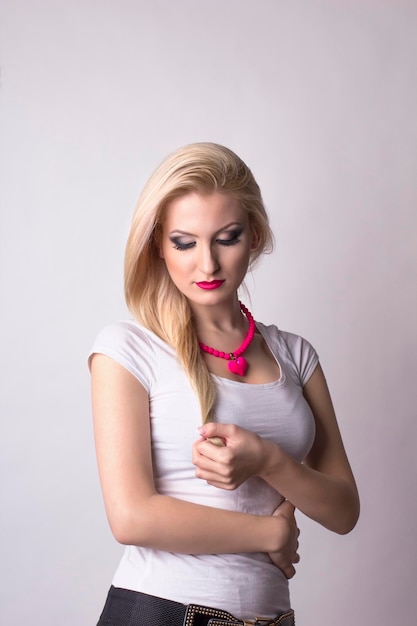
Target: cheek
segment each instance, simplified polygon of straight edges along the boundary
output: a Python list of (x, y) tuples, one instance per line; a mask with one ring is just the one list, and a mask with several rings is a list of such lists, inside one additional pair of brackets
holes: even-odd
[(176, 277), (180, 278), (182, 274), (186, 273), (189, 265), (189, 261), (186, 257), (186, 253), (179, 253), (176, 250), (172, 251), (171, 249), (163, 251), (163, 257), (168, 272), (172, 278)]
[(236, 260), (236, 266), (241, 268), (241, 270), (244, 274), (247, 271), (250, 259), (251, 251), (249, 246), (240, 251), (240, 253), (237, 259)]

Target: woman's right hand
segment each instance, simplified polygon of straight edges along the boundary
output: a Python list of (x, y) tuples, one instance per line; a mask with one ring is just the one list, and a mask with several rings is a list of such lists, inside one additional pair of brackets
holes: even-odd
[(273, 513), (273, 516), (279, 518), (283, 526), (283, 533), (287, 540), (283, 548), (279, 551), (273, 552), (269, 552), (268, 555), (274, 564), (283, 572), (287, 579), (291, 579), (295, 575), (296, 571), (294, 567), (294, 563), (298, 563), (300, 559), (298, 552), (297, 552), (299, 545), (298, 539), (300, 532), (295, 519), (295, 507), (285, 499)]

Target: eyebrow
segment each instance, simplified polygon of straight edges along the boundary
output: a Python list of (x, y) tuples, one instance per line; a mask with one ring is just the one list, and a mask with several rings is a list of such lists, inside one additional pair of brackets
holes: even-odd
[[(217, 230), (214, 234), (215, 236), (226, 230), (227, 230), (233, 227), (239, 227), (243, 228), (243, 224), (239, 222), (232, 222)], [(178, 229), (175, 229), (169, 233), (169, 236), (173, 236), (176, 234), (194, 237), (196, 237), (196, 235), (192, 233)]]

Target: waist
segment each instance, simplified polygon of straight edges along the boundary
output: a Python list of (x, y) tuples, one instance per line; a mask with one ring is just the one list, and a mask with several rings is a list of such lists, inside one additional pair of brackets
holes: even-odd
[(97, 626), (112, 623), (115, 618), (120, 626), (186, 626), (295, 626), (294, 612), (290, 610), (275, 616), (254, 615), (252, 618), (243, 620), (220, 608), (209, 607), (202, 605), (191, 604), (187, 605), (174, 601), (138, 592), (111, 586), (104, 609)]
[(185, 605), (194, 604), (219, 607), (242, 619), (251, 618), (253, 614), (273, 616), (284, 612), (290, 608), (288, 581), (280, 570), (263, 554), (185, 555), (128, 546), (125, 550), (121, 562), (112, 582), (115, 587), (127, 589), (158, 597), (164, 597)]

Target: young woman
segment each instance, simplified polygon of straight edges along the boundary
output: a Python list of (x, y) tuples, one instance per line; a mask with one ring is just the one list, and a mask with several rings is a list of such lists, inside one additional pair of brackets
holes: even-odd
[(125, 626), (195, 626), (263, 622), (285, 626), (294, 624), (287, 585), (298, 559), (298, 531), (294, 516), (294, 507), (332, 531), (343, 534), (352, 530), (360, 513), (356, 485), (343, 446), (326, 382), (314, 348), (303, 338), (254, 321), (250, 311), (238, 300), (238, 291), (252, 262), (272, 247), (272, 236), (258, 185), (248, 167), (232, 151), (213, 143), (189, 144), (168, 157), (151, 176), (138, 201), (126, 249), (125, 290), (127, 303), (135, 319), (112, 324), (99, 334), (91, 352), (92, 398), (98, 464), (108, 519), (116, 540), (127, 545), (98, 624)]

